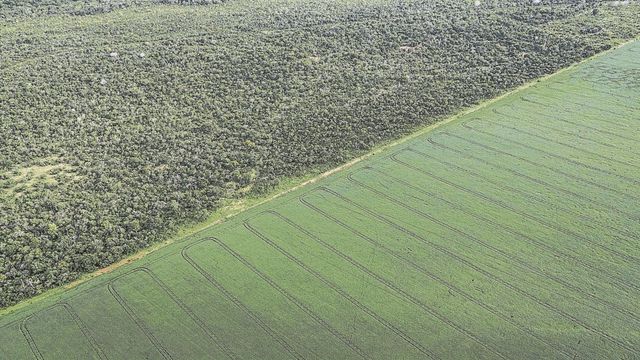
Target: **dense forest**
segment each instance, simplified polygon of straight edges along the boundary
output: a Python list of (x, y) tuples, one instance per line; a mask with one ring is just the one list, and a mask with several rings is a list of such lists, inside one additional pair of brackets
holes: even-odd
[(0, 306), (6, 306), (77, 278), (81, 274), (107, 265), (173, 233), (179, 225), (203, 219), (225, 200), (267, 191), (284, 179), (335, 166), (379, 144), (606, 49), (623, 40), (637, 36), (640, 13), (638, 2), (459, 1), (441, 0), (368, 1), (195, 1), (143, 0), (28, 1), (0, 0)]
[(200, 5), (206, 5), (222, 3), (227, 0), (0, 0), (0, 19), (8, 21), (14, 21), (23, 19), (27, 17), (58, 15), (67, 15), (78, 16), (93, 15), (131, 7), (142, 6), (150, 6), (156, 4)]

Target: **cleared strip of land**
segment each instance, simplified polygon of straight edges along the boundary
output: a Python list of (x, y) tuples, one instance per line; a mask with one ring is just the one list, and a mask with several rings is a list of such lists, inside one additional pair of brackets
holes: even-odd
[(0, 319), (0, 353), (3, 358), (87, 358), (106, 359), (127, 358), (335, 359), (448, 358), (501, 359), (514, 358), (632, 358), (640, 353), (640, 176), (640, 60), (640, 43), (634, 42), (512, 95), (324, 179), (304, 187), (165, 248), (141, 260)]

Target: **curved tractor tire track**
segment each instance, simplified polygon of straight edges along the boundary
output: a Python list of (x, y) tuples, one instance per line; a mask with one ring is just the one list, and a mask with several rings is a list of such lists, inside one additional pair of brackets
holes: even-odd
[[(426, 175), (438, 181), (475, 196), (509, 210), (546, 227), (557, 231), (574, 238), (593, 245), (628, 263), (633, 266), (637, 266), (638, 262), (633, 256), (622, 253), (616, 249), (612, 249), (579, 234), (573, 231), (556, 225), (527, 213), (518, 210), (501, 201), (476, 191), (450, 181), (425, 170), (418, 168), (399, 159), (395, 155), (390, 158), (395, 162), (406, 167)], [(415, 149), (408, 148), (407, 150), (423, 156), (428, 157), (428, 155)]]
[[(546, 199), (545, 197), (539, 196), (533, 192), (529, 193), (520, 189), (508, 185), (495, 180), (489, 177), (484, 176), (479, 173), (423, 152), (412, 149), (407, 150), (415, 153), (444, 165), (445, 166), (464, 173), (469, 176), (474, 177), (482, 181), (493, 185), (500, 190), (506, 191), (517, 194), (526, 199), (534, 200), (549, 207), (558, 205)], [(586, 215), (577, 212), (568, 207), (559, 207), (564, 212), (572, 215), (579, 219), (587, 220), (586, 227), (596, 230), (591, 224), (595, 224), (609, 231), (614, 232), (633, 240), (638, 236), (636, 234), (625, 229), (621, 229), (595, 219)], [(495, 205), (509, 212), (522, 216), (523, 213), (504, 203), (499, 200), (500, 204), (494, 203)], [(389, 160), (396, 162), (393, 158)], [(413, 170), (418, 171), (414, 166)], [(635, 287), (639, 289), (640, 287)]]
[[(303, 205), (324, 217), (329, 221), (342, 227), (354, 235), (414, 269), (418, 272), (465, 298), (467, 300), (484, 309), (493, 315), (515, 326), (528, 335), (564, 355), (569, 358), (573, 356), (572, 353), (551, 343), (544, 338), (538, 335), (529, 328), (507, 315), (497, 310), (493, 307), (479, 300), (455, 285), (434, 274), (410, 259), (399, 254), (383, 244), (362, 233), (312, 204), (302, 197), (300, 200)], [(342, 258), (356, 266), (356, 262), (348, 256), (324, 241), (317, 236), (285, 216), (275, 211), (267, 211), (272, 214), (320, 244)]]
[[(469, 130), (502, 140), (523, 147), (572, 164), (624, 180), (635, 185), (640, 185), (640, 181), (630, 177), (619, 174), (566, 157), (531, 146), (518, 141), (514, 140), (482, 130), (473, 127), (467, 123), (461, 125)], [(494, 125), (506, 128), (522, 134), (538, 138), (545, 141), (568, 147), (580, 152), (628, 167), (640, 169), (640, 166), (594, 153), (565, 143), (546, 138), (542, 136), (509, 126), (497, 123)], [(520, 156), (515, 155), (499, 149), (499, 152), (538, 167), (542, 167), (578, 181), (584, 182), (602, 189), (608, 191), (629, 196), (640, 201), (640, 198), (625, 193), (600, 184), (560, 170), (546, 165), (537, 163)], [(442, 134), (462, 139), (466, 141), (492, 151), (498, 151), (496, 148), (467, 139), (458, 136), (444, 131)], [(476, 120), (480, 120), (477, 117), (468, 122)]]
[(452, 231), (460, 236), (473, 242), (484, 248), (489, 250), (521, 268), (525, 274), (528, 271), (557, 284), (564, 288), (587, 297), (596, 302), (607, 307), (611, 308), (625, 316), (630, 317), (640, 323), (640, 318), (634, 313), (620, 307), (591, 293), (584, 291), (579, 287), (565, 280), (551, 274), (519, 258), (508, 253), (503, 250), (460, 229), (436, 218), (422, 211), (407, 205), (405, 203), (385, 194), (384, 193), (353, 178), (352, 173), (347, 177), (350, 182), (375, 194), (385, 199), (390, 202), (402, 207), (412, 213)]
[(244, 303), (230, 292), (209, 273), (205, 270), (194, 260), (188, 254), (189, 249), (198, 244), (209, 241), (218, 244), (214, 238), (208, 237), (195, 242), (186, 246), (181, 249), (181, 255), (186, 262), (196, 271), (202, 275), (207, 281), (217, 289), (231, 302), (248, 316), (273, 339), (282, 346), (285, 351), (294, 359), (302, 360), (305, 358), (300, 354), (288, 343), (284, 337), (278, 333), (265, 322)]
[(174, 359), (170, 352), (166, 349), (153, 333), (145, 322), (135, 314), (135, 312), (123, 298), (114, 285), (115, 281), (131, 273), (141, 271), (138, 269), (134, 269), (113, 279), (107, 285), (108, 290), (114, 298), (124, 310), (129, 318), (133, 321), (144, 334), (151, 343), (162, 356), (164, 358), (169, 360)]
[[(531, 176), (525, 174), (511, 168), (484, 159), (453, 148), (437, 142), (430, 137), (427, 141), (432, 145), (456, 153), (474, 160), (486, 165), (506, 171), (516, 176), (530, 181), (551, 189), (553, 189), (581, 200), (598, 206), (625, 217), (631, 220), (639, 220), (640, 218), (639, 214), (636, 214), (622, 210), (610, 204), (594, 200), (587, 196), (574, 191), (568, 190)], [(490, 148), (509, 156), (512, 154), (490, 147)], [(418, 153), (423, 153), (414, 149), (408, 149), (411, 151)], [(463, 138), (459, 137), (461, 140), (470, 141)]]
[[(378, 173), (381, 176), (386, 177), (403, 186), (431, 198), (437, 199), (445, 203), (450, 207), (470, 216), (493, 227), (499, 228), (526, 241), (540, 249), (550, 252), (555, 256), (564, 258), (573, 263), (577, 263), (586, 268), (598, 274), (602, 274), (603, 270), (587, 262), (580, 257), (571, 255), (565, 252), (561, 251), (541, 240), (513, 229), (505, 225), (492, 220), (446, 199), (435, 193), (422, 189), (394, 176), (390, 175), (383, 171), (369, 167), (362, 168)], [(617, 288), (625, 292), (631, 287), (639, 291), (640, 289), (632, 284), (620, 283), (618, 279), (609, 275), (602, 275), (606, 278)], [(640, 319), (633, 313), (620, 309), (627, 316), (631, 316), (640, 323)], [(426, 201), (425, 199), (411, 196), (413, 198), (420, 201)], [(608, 304), (611, 306), (617, 309), (619, 308), (613, 304)], [(504, 208), (507, 211), (512, 212), (510, 209)], [(583, 289), (579, 292), (584, 294)]]
[(22, 320), (20, 324), (20, 329), (23, 335), (26, 339), (31, 350), (35, 358), (39, 360), (44, 359), (44, 358), (27, 326), (28, 321), (39, 313), (42, 313), (54, 309), (58, 307), (62, 307), (72, 319), (83, 335), (89, 343), (97, 357), (102, 360), (108, 360), (108, 356), (86, 324), (73, 309), (71, 305), (65, 302), (60, 302), (29, 316)]
[[(577, 85), (580, 89), (576, 91), (590, 91), (597, 94), (605, 94), (610, 96), (632, 100), (638, 100), (631, 97), (599, 89), (598, 90)], [(558, 92), (569, 95), (575, 96), (576, 94), (573, 92), (564, 89), (551, 86), (555, 84), (571, 86), (576, 86), (576, 84), (572, 84), (564, 82), (555, 82), (546, 84), (545, 87), (553, 91)], [(628, 104), (618, 102), (616, 101), (615, 106), (635, 111), (640, 110), (640, 108), (626, 105)], [(588, 97), (591, 99), (593, 97)], [(581, 96), (584, 94), (580, 94)]]
[[(226, 252), (237, 260), (256, 275), (269, 286), (278, 292), (291, 302), (310, 317), (318, 324), (330, 332), (333, 337), (344, 344), (360, 357), (364, 359), (371, 358), (366, 354), (346, 336), (334, 328), (323, 318), (310, 309), (306, 304), (286, 290), (275, 281), (238, 253), (229, 247), (229, 246), (217, 237), (212, 239)], [(262, 238), (262, 235), (250, 227), (244, 226), (250, 231), (260, 238)]]
[[(593, 105), (581, 103), (579, 102), (569, 101), (565, 99), (564, 102), (567, 103), (581, 107), (592, 109), (601, 112), (620, 117), (625, 118), (629, 116), (629, 114), (625, 114), (609, 110), (610, 109), (604, 109)], [(542, 104), (539, 102), (534, 101), (536, 100), (532, 100), (523, 95), (521, 98), (522, 99), (528, 102)], [(544, 104), (545, 107), (548, 107), (548, 104)]]
[(640, 348), (635, 348), (626, 342), (615, 337), (604, 331), (594, 327), (582, 320), (540, 299), (533, 295), (483, 269), (441, 245), (437, 244), (418, 234), (401, 226), (385, 217), (380, 215), (334, 191), (324, 186), (318, 188), (339, 198), (345, 202), (361, 210), (377, 220), (390, 226), (429, 246), (439, 252), (447, 256), (497, 282), (544, 307), (562, 317), (580, 326), (587, 331), (604, 339), (631, 353), (640, 353)]
[[(560, 133), (568, 135), (596, 145), (611, 149), (616, 149), (628, 152), (637, 155), (636, 153), (619, 147), (611, 143), (607, 143), (585, 136), (581, 134), (569, 131), (551, 126), (538, 123), (531, 123), (529, 125), (535, 128), (540, 128), (550, 130), (556, 133)], [(499, 110), (494, 108), (493, 113), (504, 118), (508, 120), (514, 120), (513, 116), (505, 113), (500, 112)], [(582, 126), (578, 125), (575, 127), (580, 127), (594, 131), (601, 132), (600, 130), (592, 127), (586, 126)], [(490, 121), (492, 120), (486, 119), (484, 119)], [(563, 122), (565, 121), (559, 120), (557, 120)], [(496, 121), (491, 123), (497, 123)], [(530, 113), (534, 113), (533, 111)]]
[[(638, 143), (638, 139), (630, 137), (607, 130), (601, 129), (587, 125), (582, 123), (576, 122), (555, 116), (548, 115), (538, 111), (527, 109), (527, 112), (545, 118), (552, 120), (555, 122), (561, 122), (569, 124), (578, 128), (582, 128), (591, 130), (598, 133), (615, 137), (621, 139), (629, 141), (633, 143)], [(500, 112), (500, 109), (493, 109), (493, 112), (499, 115), (512, 118), (514, 116), (509, 114)], [(565, 112), (568, 114), (577, 114), (573, 112)], [(596, 140), (590, 139), (591, 142)], [(616, 147), (610, 144), (607, 145)], [(508, 107), (512, 108), (512, 105)], [(533, 125), (539, 125), (538, 123)]]
[(129, 273), (142, 272), (150, 277), (158, 287), (162, 289), (177, 306), (205, 333), (214, 344), (219, 347), (226, 356), (232, 359), (238, 359), (238, 356), (233, 353), (210, 329), (202, 319), (188, 306), (150, 269), (147, 267), (142, 266), (135, 269)]
[(432, 351), (428, 349), (384, 318), (356, 299), (343, 289), (331, 281), (279, 246), (274, 241), (263, 235), (256, 230), (249, 224), (245, 221), (245, 227), (250, 231), (258, 236), (262, 240), (296, 264), (308, 273), (312, 275), (352, 304), (375, 320), (387, 329), (391, 331), (424, 355), (430, 358), (437, 359), (438, 357)]

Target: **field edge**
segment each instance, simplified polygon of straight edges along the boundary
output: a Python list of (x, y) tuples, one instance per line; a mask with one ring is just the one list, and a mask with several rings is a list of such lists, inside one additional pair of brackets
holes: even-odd
[(487, 99), (434, 123), (417, 127), (409, 133), (396, 139), (387, 141), (341, 165), (326, 170), (318, 169), (312, 169), (305, 175), (283, 179), (278, 187), (268, 193), (260, 196), (250, 195), (241, 199), (233, 200), (211, 213), (206, 221), (194, 223), (189, 223), (179, 228), (174, 235), (169, 236), (166, 240), (152, 244), (148, 247), (126, 257), (111, 265), (83, 275), (71, 283), (54, 288), (5, 308), (0, 308), (0, 317), (8, 316), (28, 306), (37, 305), (50, 298), (62, 294), (91, 280), (110, 273), (124, 266), (146, 258), (150, 255), (175, 243), (185, 241), (213, 227), (222, 224), (247, 211), (317, 182), (334, 174), (348, 169), (377, 154), (399, 146), (415, 138), (431, 132), (441, 127), (453, 124), (467, 115), (481, 110), (490, 105), (539, 83), (559, 75), (580, 65), (605, 55), (636, 41), (640, 41), (640, 36), (620, 42), (613, 42), (610, 48), (574, 63), (553, 73), (532, 80), (522, 85), (493, 98)]

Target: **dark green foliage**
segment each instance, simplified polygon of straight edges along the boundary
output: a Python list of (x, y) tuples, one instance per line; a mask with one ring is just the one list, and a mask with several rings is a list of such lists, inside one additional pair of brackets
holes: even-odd
[[(0, 27), (0, 293), (0, 305), (6, 305), (77, 278), (79, 274), (102, 267), (167, 236), (177, 226), (201, 218), (219, 206), (221, 200), (268, 189), (282, 179), (333, 166), (390, 139), (610, 47), (612, 41), (637, 35), (638, 6), (580, 5), (536, 5), (514, 0), (511, 6), (432, 0), (387, 3), (317, 2), (233, 2), (209, 7), (144, 6), (87, 17), (48, 16)], [(67, 5), (75, 2), (51, 2), (52, 13), (69, 14)], [(139, 3), (125, 0), (125, 6)]]
[(0, 19), (13, 20), (33, 16), (60, 15), (85, 16), (111, 12), (112, 11), (137, 6), (146, 6), (158, 4), (199, 5), (205, 5), (222, 3), (227, 0), (49, 0), (45, 1), (41, 0), (0, 0)]

